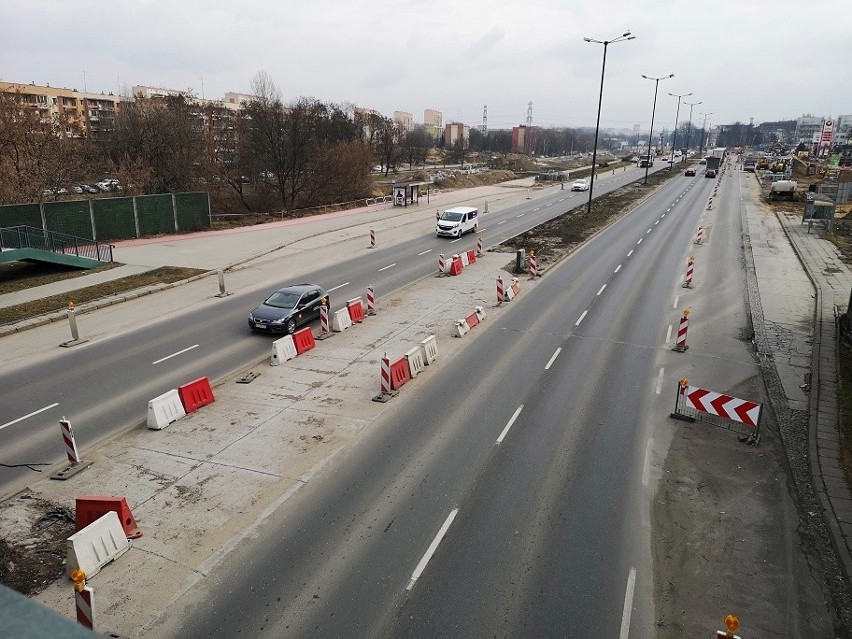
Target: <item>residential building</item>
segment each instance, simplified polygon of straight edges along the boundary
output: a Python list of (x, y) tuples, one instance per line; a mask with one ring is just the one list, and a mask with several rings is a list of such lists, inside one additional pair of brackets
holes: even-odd
[(519, 125), (512, 128), (511, 147), (511, 153), (530, 154), (535, 150), (535, 146), (538, 135), (538, 128), (524, 125)]
[(448, 123), (444, 129), (444, 138), (445, 148), (448, 149), (456, 145), (460, 139), (464, 148), (469, 147), (469, 128), (467, 125), (460, 123)]
[(412, 130), (414, 125), (412, 113), (400, 111), (394, 111), (393, 116), (394, 123), (396, 124), (400, 132), (404, 132)]
[(850, 144), (850, 140), (852, 140), (852, 115), (840, 115), (836, 118), (836, 122), (834, 136), (834, 144), (837, 146), (842, 146)]
[(800, 142), (809, 146), (812, 150), (818, 142), (823, 128), (824, 118), (820, 117), (815, 117), (809, 114), (798, 117), (796, 123), (795, 138), (794, 142), (797, 146)]

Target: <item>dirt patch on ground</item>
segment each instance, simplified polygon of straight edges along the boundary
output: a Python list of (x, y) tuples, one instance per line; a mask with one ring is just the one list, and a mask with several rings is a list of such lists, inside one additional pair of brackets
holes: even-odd
[(122, 264), (115, 262), (106, 264), (90, 269), (82, 269), (52, 264), (42, 263), (12, 262), (0, 264), (0, 295), (19, 291), (58, 281), (75, 278), (111, 269)]
[[(7, 324), (66, 309), (70, 301), (77, 305), (106, 298), (149, 286), (172, 283), (205, 273), (205, 270), (181, 267), (163, 267), (140, 274), (121, 278), (108, 282), (71, 291), (67, 293), (16, 305), (0, 308), (0, 324)], [(50, 276), (43, 273), (39, 279), (46, 279)], [(30, 281), (32, 286), (40, 285)], [(59, 279), (66, 279), (60, 275)]]
[(15, 498), (0, 505), (0, 584), (28, 596), (38, 593), (64, 574), (66, 559), (66, 539), (75, 532), (73, 514), (69, 510), (55, 505), (26, 493), (22, 493)]

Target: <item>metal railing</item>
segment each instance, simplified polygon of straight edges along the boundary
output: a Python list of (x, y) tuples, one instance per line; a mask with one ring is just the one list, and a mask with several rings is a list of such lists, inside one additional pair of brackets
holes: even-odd
[(0, 228), (0, 250), (29, 248), (91, 259), (103, 262), (113, 262), (112, 250), (114, 245), (100, 243), (96, 241), (29, 226), (22, 225), (12, 227)]

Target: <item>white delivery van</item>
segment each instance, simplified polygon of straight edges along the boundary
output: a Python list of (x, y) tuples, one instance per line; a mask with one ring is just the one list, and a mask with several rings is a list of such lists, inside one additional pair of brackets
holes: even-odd
[(474, 207), (455, 207), (443, 211), (439, 217), (436, 224), (436, 236), (441, 237), (450, 237), (459, 238), (464, 234), (470, 231), (476, 232), (478, 229), (478, 209)]

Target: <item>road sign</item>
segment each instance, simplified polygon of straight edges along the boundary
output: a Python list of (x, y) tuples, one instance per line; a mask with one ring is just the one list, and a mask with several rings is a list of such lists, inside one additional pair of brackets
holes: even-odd
[(757, 426), (760, 417), (761, 405), (757, 403), (741, 399), (704, 389), (688, 386), (685, 395), (687, 403), (697, 410), (742, 423), (751, 426)]

